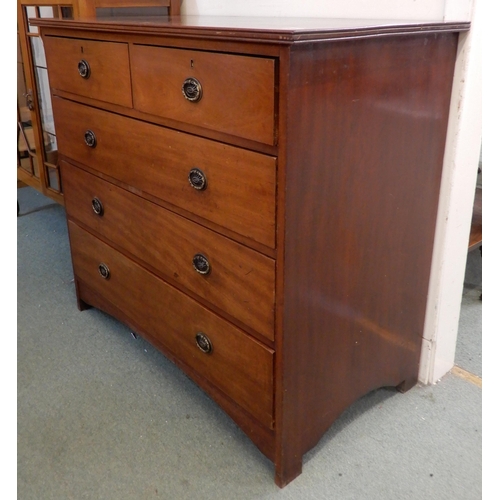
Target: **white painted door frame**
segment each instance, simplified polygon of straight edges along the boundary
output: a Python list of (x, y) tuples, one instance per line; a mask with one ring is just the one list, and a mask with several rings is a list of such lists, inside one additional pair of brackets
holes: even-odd
[[(481, 30), (478, 26), (480, 0), (472, 0), (470, 12), (472, 24), (469, 32), (460, 35), (452, 95), (446, 146), (430, 283), (419, 378), (422, 383), (435, 383), (454, 366), (455, 353), (471, 222), (480, 152), (482, 132), (481, 73)], [(444, 19), (456, 19), (456, 3), (448, 1)]]

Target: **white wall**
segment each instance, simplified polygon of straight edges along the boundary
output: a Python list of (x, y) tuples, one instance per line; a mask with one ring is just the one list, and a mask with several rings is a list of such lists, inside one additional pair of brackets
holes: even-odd
[(480, 30), (475, 28), (476, 21), (475, 12), (480, 0), (307, 0), (187, 0), (183, 0), (181, 12), (188, 15), (255, 16), (288, 17), (319, 17), (391, 19), (432, 21), (473, 20), (472, 31), (460, 35), (450, 114), (433, 259), (419, 378), (422, 383), (434, 383), (453, 368), (468, 243), (481, 139), (481, 85)]
[(459, 19), (469, 19), (471, 0), (307, 0), (206, 0), (184, 0), (181, 9), (183, 14), (190, 15), (259, 16), (302, 17), (370, 18), (379, 19), (385, 18), (398, 19), (444, 20), (445, 12)]

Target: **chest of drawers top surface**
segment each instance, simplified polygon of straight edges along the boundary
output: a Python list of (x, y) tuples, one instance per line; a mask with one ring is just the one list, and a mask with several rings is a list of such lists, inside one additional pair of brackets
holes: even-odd
[(460, 20), (443, 22), (442, 21), (354, 18), (314, 18), (230, 16), (191, 16), (174, 17), (162, 16), (119, 17), (71, 19), (33, 19), (33, 24), (38, 26), (67, 27), (74, 29), (91, 27), (95, 30), (170, 35), (211, 37), (225, 39), (251, 39), (274, 42), (314, 41), (348, 36), (353, 37), (366, 35), (388, 33), (402, 33), (406, 34), (425, 31), (464, 31), (470, 27), (470, 22)]
[(315, 445), (336, 418), (359, 397), (376, 388), (390, 385), (409, 390), (417, 379), (458, 32), (468, 29), (468, 23), (365, 20), (229, 18), (213, 17), (141, 18), (38, 20), (46, 50), (79, 308), (94, 306), (114, 315), (153, 343), (210, 394), (275, 465), (275, 481), (282, 487), (301, 472), (302, 456)]

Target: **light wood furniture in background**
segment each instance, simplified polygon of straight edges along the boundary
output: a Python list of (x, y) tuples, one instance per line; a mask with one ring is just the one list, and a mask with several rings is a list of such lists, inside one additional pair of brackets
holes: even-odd
[[(478, 248), (479, 248), (482, 257), (482, 186), (477, 186), (476, 188), (473, 209), (473, 213), (472, 217), (470, 234), (469, 241), (468, 251), (470, 252)], [(482, 301), (482, 292), (479, 297)]]
[[(99, 9), (109, 9), (116, 8), (120, 9), (129, 8), (140, 9), (155, 7), (163, 7), (168, 9), (168, 15), (173, 16), (179, 16), (182, 0), (78, 0), (78, 17), (93, 17), (99, 14)], [(116, 12), (119, 14), (120, 10)]]
[(19, 181), (36, 189), (57, 202), (63, 203), (62, 191), (57, 152), (57, 143), (51, 107), (49, 84), (43, 45), (37, 28), (29, 25), (28, 19), (38, 17), (72, 17), (76, 2), (72, 0), (61, 2), (18, 0), (17, 6), (18, 36), (17, 46), (18, 84), (17, 107), (18, 151), (17, 176)]
[(476, 187), (474, 202), (472, 219), (471, 224), (471, 228), (469, 242), (469, 252), (482, 247), (482, 187)]
[(135, 13), (148, 13), (148, 9), (155, 8), (165, 9), (153, 12), (175, 16), (180, 14), (181, 0), (66, 0), (62, 1), (40, 0), (17, 0), (18, 35), (17, 46), (17, 135), (18, 139), (17, 150), (17, 169), (18, 187), (29, 185), (59, 203), (63, 203), (63, 187), (61, 181), (58, 157), (57, 136), (53, 120), (44, 49), (37, 28), (29, 24), (29, 18), (71, 18), (99, 16), (103, 13), (110, 15), (118, 15), (132, 8)]
[(302, 472), (302, 455), (314, 447), (335, 419), (359, 397), (381, 386), (395, 386), (404, 391), (417, 383), (450, 101), (459, 32), (468, 29), (470, 23), (392, 23), (383, 21), (219, 18), (181, 18), (154, 21), (100, 19), (96, 21), (39, 20), (47, 53), (64, 186), (77, 299), (80, 310), (94, 305), (126, 323), (174, 361), (228, 413), (275, 466), (275, 481), (281, 488)]

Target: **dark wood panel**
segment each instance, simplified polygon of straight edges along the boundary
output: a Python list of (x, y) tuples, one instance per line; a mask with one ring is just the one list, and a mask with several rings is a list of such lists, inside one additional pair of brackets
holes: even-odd
[[(44, 37), (44, 43), (48, 69), (50, 73), (50, 84), (52, 88), (59, 89), (102, 101), (106, 101), (128, 107), (132, 107), (132, 95), (130, 73), (128, 44), (57, 37)], [(78, 65), (84, 59), (89, 65), (88, 77), (84, 78), (79, 74)]]
[[(273, 248), (275, 247), (275, 220), (276, 162), (275, 158), (211, 141), (58, 98), (53, 98), (53, 107), (57, 125), (58, 145), (64, 155), (127, 184), (139, 193), (146, 192)], [(207, 187), (204, 191), (195, 190), (189, 185), (188, 176), (191, 168), (199, 168), (206, 175)], [(89, 129), (95, 133), (97, 144), (95, 148), (88, 147), (84, 141), (84, 133)]]
[[(274, 352), (256, 341), (246, 334), (133, 262), (69, 220), (68, 224), (74, 272), (77, 278), (122, 310), (145, 331), (163, 344), (177, 357), (207, 379), (271, 429), (274, 423), (273, 402), (273, 364)], [(195, 337), (198, 332), (206, 334), (212, 342), (213, 351), (206, 355), (196, 344)], [(109, 278), (105, 279), (99, 274), (99, 266), (103, 263), (109, 268)]]
[[(126, 251), (150, 266), (160, 275), (181, 285), (272, 340), (274, 336), (274, 295), (275, 261), (156, 205), (63, 161), (61, 167), (67, 200), (66, 209), (69, 217), (75, 219), (111, 242), (122, 251)], [(195, 270), (192, 260), (196, 253), (202, 253), (209, 260), (210, 270), (208, 275), (201, 275)], [(101, 215), (95, 214), (92, 204), (94, 198), (98, 199), (102, 208)]]
[[(132, 81), (134, 98), (134, 108), (141, 111), (239, 136), (271, 145), (275, 145), (275, 59), (254, 57), (132, 44), (130, 48)], [(198, 101), (192, 102), (184, 98), (182, 90), (183, 84), (188, 77), (198, 80), (201, 89)]]
[(282, 421), (276, 423), (284, 447), (275, 478), (279, 484), (285, 484), (300, 471), (300, 458), (305, 451), (313, 446), (337, 416), (359, 397), (378, 387), (402, 385), (406, 390), (417, 381), (451, 89), (457, 41), (456, 34), (386, 37), (385, 39), (335, 42), (335, 50), (328, 44), (293, 47), (288, 97), (285, 203), (284, 320), (278, 362), (283, 368)]

